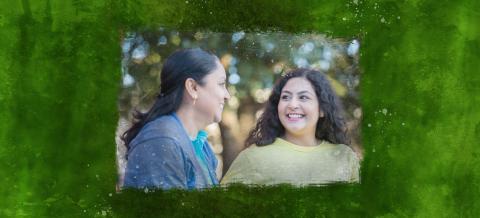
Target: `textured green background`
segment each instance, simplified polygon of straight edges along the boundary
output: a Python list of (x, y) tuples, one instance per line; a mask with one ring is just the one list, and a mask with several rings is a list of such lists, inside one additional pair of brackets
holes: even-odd
[[(244, 1), (172, 1), (106, 0), (102, 1), (66, 0), (2, 0), (0, 4), (0, 216), (69, 217), (163, 215), (178, 216), (314, 216), (343, 217), (347, 216), (410, 217), (472, 217), (480, 213), (480, 114), (477, 108), (480, 103), (480, 1), (472, 0), (442, 2), (433, 0), (429, 1), (290, 1), (280, 2), (272, 0)], [(120, 36), (122, 31), (134, 31), (140, 28), (155, 28), (160, 25), (184, 30), (251, 31), (318, 32), (346, 38), (361, 37), (361, 96), (364, 118), (362, 125), (362, 140), (367, 152), (362, 167), (362, 184), (353, 186), (337, 185), (321, 188), (296, 189), (287, 186), (260, 188), (235, 187), (226, 191), (217, 189), (201, 192), (133, 192), (115, 193), (115, 149), (114, 135), (117, 119), (116, 99), (120, 86)]]

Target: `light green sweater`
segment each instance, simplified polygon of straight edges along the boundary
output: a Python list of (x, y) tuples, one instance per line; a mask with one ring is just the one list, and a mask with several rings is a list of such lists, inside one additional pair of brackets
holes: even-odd
[(223, 178), (221, 184), (237, 183), (267, 185), (287, 183), (297, 186), (313, 184), (325, 184), (335, 182), (359, 182), (359, 161), (356, 155), (351, 148), (342, 144), (336, 145), (323, 141), (320, 145), (309, 147), (296, 145), (278, 137), (273, 144), (265, 146), (250, 146), (239, 154)]

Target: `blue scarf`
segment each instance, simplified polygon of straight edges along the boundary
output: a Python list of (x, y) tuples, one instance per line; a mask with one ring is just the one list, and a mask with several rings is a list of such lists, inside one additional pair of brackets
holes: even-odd
[(206, 177), (208, 182), (210, 185), (214, 184), (214, 180), (209, 170), (208, 169), (208, 162), (206, 158), (204, 150), (204, 146), (208, 146), (208, 142), (207, 141), (208, 135), (206, 131), (202, 130), (200, 130), (197, 135), (196, 139), (192, 140), (192, 143), (194, 147), (196, 157), (198, 158), (203, 172)]
[[(209, 184), (210, 185), (216, 185), (218, 182), (214, 173), (212, 174), (209, 169), (208, 165), (208, 161), (206, 157), (205, 148), (206, 150), (205, 146), (209, 146), (208, 144), (207, 137), (208, 139), (208, 134), (205, 130), (200, 130), (197, 134), (196, 138), (195, 139), (189, 138), (192, 142), (194, 149), (195, 154), (202, 169), (202, 172), (204, 176)], [(173, 115), (173, 116), (181, 125), (183, 128), (183, 125), (175, 112), (171, 114)], [(212, 170), (215, 171), (215, 169)]]

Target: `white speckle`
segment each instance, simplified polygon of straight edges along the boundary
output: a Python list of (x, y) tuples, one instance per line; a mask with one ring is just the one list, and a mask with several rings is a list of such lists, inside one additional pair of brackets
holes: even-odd
[(386, 19), (382, 17), (380, 21), (383, 23), (385, 23), (386, 20), (384, 20)]
[(271, 52), (275, 47), (275, 45), (273, 43), (269, 42), (268, 42), (265, 47), (266, 51), (267, 52)]
[(400, 19), (400, 16), (397, 16), (397, 19)]
[(330, 63), (329, 62), (324, 60), (320, 60), (319, 63), (318, 61), (320, 69), (327, 71), (330, 67)]
[(345, 21), (347, 20), (346, 17), (343, 17), (342, 20)]
[(230, 66), (228, 70), (230, 74), (237, 74), (238, 70), (233, 64), (232, 66)]
[(238, 62), (237, 58), (233, 57), (232, 56), (230, 63), (232, 65), (236, 65)]
[(147, 189), (146, 187), (144, 190), (145, 193), (148, 193), (149, 191), (148, 187)]
[(186, 4), (190, 3), (188, 2), (190, 1), (185, 1)]
[(379, 167), (381, 166), (377, 164), (377, 167)]
[(322, 54), (324, 59), (328, 61), (330, 61), (332, 58), (332, 52), (330, 48), (326, 47), (323, 50)]
[(356, 108), (353, 113), (354, 117), (358, 119), (361, 118), (362, 114), (362, 112), (361, 108)]
[(167, 43), (167, 38), (165, 36), (161, 36), (158, 41), (157, 44), (158, 45), (166, 45)]
[(353, 0), (354, 5), (355, 4), (358, 4), (358, 0)]
[(404, 126), (406, 124), (402, 122), (402, 126)]
[(303, 68), (308, 67), (309, 65), (308, 61), (304, 58), (302, 57), (298, 58), (300, 57), (295, 57), (294, 59), (294, 63), (298, 66), (296, 67)]
[(102, 212), (102, 216), (106, 216), (107, 215), (106, 211), (102, 210), (101, 214)]
[(368, 124), (367, 126), (370, 127), (373, 125), (369, 123)]
[(131, 86), (135, 83), (135, 79), (128, 73), (126, 73), (123, 77), (123, 87), (126, 88)]
[(375, 153), (376, 151), (375, 147), (374, 149), (373, 147), (372, 152)]
[(240, 40), (244, 38), (245, 34), (245, 32), (241, 31), (239, 32), (237, 32), (232, 35), (232, 39), (233, 43), (236, 43)]
[(142, 44), (135, 48), (132, 53), (132, 58), (134, 59), (143, 60), (147, 55), (148, 57), (149, 48), (148, 44), (144, 43), (142, 43)]
[(359, 49), (359, 45), (360, 47), (358, 40), (354, 40), (348, 45), (347, 50), (348, 55), (352, 56), (356, 55)]
[(166, 164), (166, 161), (163, 161), (162, 164)]
[(136, 165), (135, 168), (138, 169), (139, 169), (139, 165)]
[(235, 73), (233, 75), (232, 73), (229, 77), (229, 79), (228, 79), (230, 84), (235, 84), (239, 83), (241, 79), (239, 75)]
[(385, 107), (384, 109), (383, 107), (382, 112), (385, 116), (386, 115), (388, 111)]
[(152, 153), (152, 156), (156, 156), (156, 153)]
[(84, 213), (86, 213), (86, 210), (83, 210)]
[(112, 197), (112, 193), (109, 193), (109, 197)]
[(313, 51), (315, 47), (314, 43), (310, 42), (308, 42), (304, 43), (299, 49), (299, 52), (302, 54), (307, 54)]
[(210, 14), (213, 14), (212, 10), (211, 12), (210, 10)]
[(130, 49), (133, 43), (133, 39), (131, 38), (127, 38), (127, 40), (126, 38), (122, 44), (122, 51), (123, 53), (127, 53)]
[(181, 205), (184, 206), (184, 202), (182, 202)]

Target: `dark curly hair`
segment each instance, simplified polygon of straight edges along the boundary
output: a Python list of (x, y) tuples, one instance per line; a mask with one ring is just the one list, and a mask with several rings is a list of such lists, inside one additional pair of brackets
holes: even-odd
[(323, 111), (324, 117), (319, 118), (317, 123), (315, 135), (317, 139), (325, 140), (334, 144), (343, 144), (348, 145), (350, 142), (347, 136), (347, 130), (343, 115), (344, 112), (340, 100), (334, 92), (326, 76), (321, 72), (311, 69), (300, 68), (289, 72), (277, 81), (267, 102), (265, 108), (254, 129), (251, 130), (248, 137), (245, 142), (245, 146), (249, 146), (255, 144), (258, 146), (265, 146), (273, 143), (277, 137), (282, 137), (285, 133), (285, 129), (280, 121), (277, 108), (279, 103), (281, 93), (288, 80), (298, 77), (302, 77), (308, 80), (312, 85), (315, 91), (319, 104), (319, 110)]

